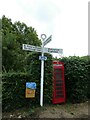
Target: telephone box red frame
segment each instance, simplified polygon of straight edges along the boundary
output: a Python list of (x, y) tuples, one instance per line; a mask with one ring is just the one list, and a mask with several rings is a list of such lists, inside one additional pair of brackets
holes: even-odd
[(65, 86), (64, 73), (64, 66), (63, 62), (55, 61), (53, 61), (53, 101), (52, 99), (53, 104), (55, 104), (65, 102), (66, 97), (64, 96), (66, 96), (65, 91)]

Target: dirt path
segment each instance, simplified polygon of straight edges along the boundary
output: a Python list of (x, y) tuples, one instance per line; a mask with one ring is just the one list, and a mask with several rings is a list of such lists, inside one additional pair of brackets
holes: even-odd
[(40, 111), (38, 117), (41, 118), (87, 118), (88, 116), (88, 104), (86, 103), (80, 103), (82, 104), (77, 104), (71, 105), (67, 104), (69, 105), (63, 105), (51, 106), (47, 106), (43, 109), (45, 110)]
[(69, 104), (53, 105), (44, 105), (44, 107), (39, 107), (34, 109), (34, 112), (33, 110), (31, 115), (31, 109), (29, 108), (28, 110), (24, 109), (15, 111), (12, 113), (3, 113), (3, 118), (87, 118), (88, 116), (88, 102), (84, 102), (86, 103), (74, 104)]

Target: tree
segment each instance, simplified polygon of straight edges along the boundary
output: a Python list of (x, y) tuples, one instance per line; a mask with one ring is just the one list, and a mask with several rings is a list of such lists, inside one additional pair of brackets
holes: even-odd
[(26, 59), (28, 55), (30, 52), (23, 51), (22, 48), (22, 44), (28, 44), (40, 46), (41, 44), (41, 42), (39, 38), (38, 37), (37, 33), (34, 28), (30, 27), (28, 27), (25, 23), (21, 23), (20, 21), (13, 23), (12, 23), (11, 19), (9, 19), (4, 16), (3, 15), (1, 20), (0, 18), (1, 21), (2, 19), (2, 30), (1, 28), (2, 36), (2, 61), (3, 71), (7, 71), (7, 72), (12, 70), (17, 71), (23, 71), (25, 67), (26, 61)]

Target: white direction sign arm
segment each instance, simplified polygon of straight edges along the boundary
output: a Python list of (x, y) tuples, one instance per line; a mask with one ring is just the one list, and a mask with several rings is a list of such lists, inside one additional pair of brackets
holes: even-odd
[(49, 43), (52, 39), (52, 34), (50, 37), (45, 40), (43, 44), (44, 44), (44, 46)]
[(56, 53), (63, 54), (63, 49), (50, 48), (48, 48), (48, 52), (51, 53)]
[(38, 52), (42, 52), (42, 47), (35, 46), (26, 44), (23, 44), (22, 47), (23, 50), (33, 51)]
[(44, 48), (44, 53), (54, 53), (63, 54), (63, 49), (50, 48)]

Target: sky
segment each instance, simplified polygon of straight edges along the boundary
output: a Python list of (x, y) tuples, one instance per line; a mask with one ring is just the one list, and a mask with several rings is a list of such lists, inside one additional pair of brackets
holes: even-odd
[(63, 49), (63, 54), (52, 54), (56, 57), (61, 57), (75, 56), (84, 56), (88, 55), (88, 0), (0, 0), (0, 18), (4, 15), (12, 20), (13, 22), (18, 21), (23, 22), (29, 26), (30, 26), (34, 27), (37, 32), (39, 38), (41, 39), (41, 34), (46, 34), (47, 38), (46, 39), (51, 35), (52, 35), (52, 40), (44, 47), (52, 48), (56, 48)]

